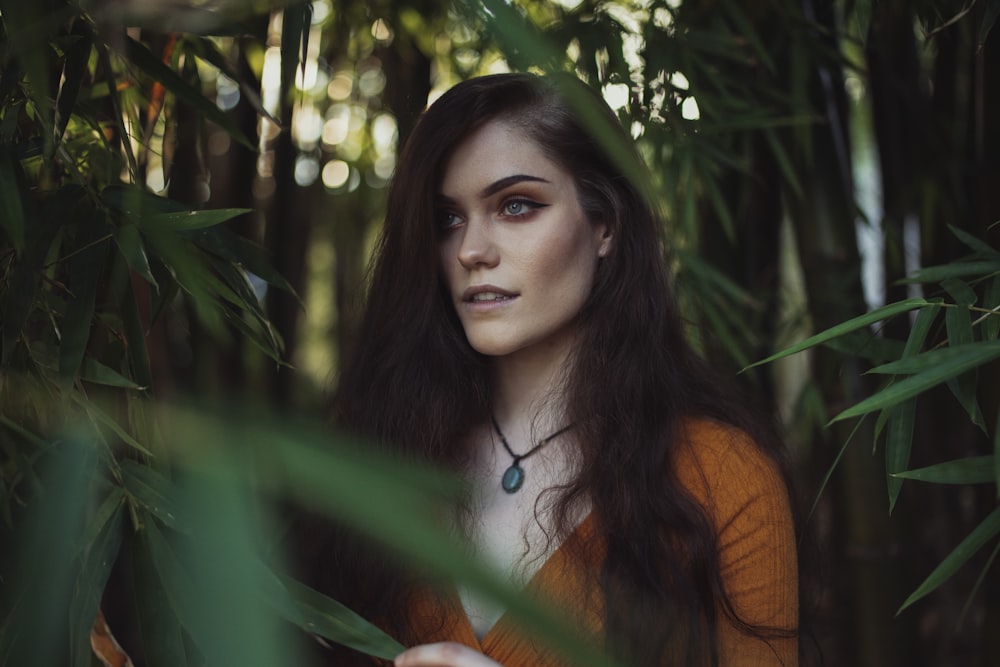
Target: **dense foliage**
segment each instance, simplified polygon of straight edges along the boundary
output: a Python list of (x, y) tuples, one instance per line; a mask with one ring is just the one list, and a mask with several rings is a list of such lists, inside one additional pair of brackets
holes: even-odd
[(350, 354), (367, 255), (396, 151), (426, 100), (462, 78), (497, 69), (571, 70), (604, 91), (650, 164), (649, 188), (665, 213), (679, 293), (702, 350), (734, 372), (772, 355), (781, 362), (754, 366), (737, 378), (785, 417), (798, 485), (818, 550), (803, 549), (807, 562), (821, 564), (811, 626), (831, 664), (966, 664), (1000, 654), (985, 643), (997, 622), (1000, 450), (1000, 290), (998, 129), (1000, 50), (992, 30), (1000, 2), (660, 2), (411, 1), (157, 3), (0, 0), (0, 521), (1, 655), (9, 664), (90, 663), (90, 632), (99, 607), (138, 663), (269, 662), (289, 646), (272, 617), (389, 655), (393, 642), (281, 574), (281, 532), (269, 498), (305, 503), (359, 523), (416, 559), (510, 594), (446, 549), (427, 547), (426, 494), (449, 484), (357, 456), (335, 438), (260, 417), (262, 412), (319, 417), (340, 356)]

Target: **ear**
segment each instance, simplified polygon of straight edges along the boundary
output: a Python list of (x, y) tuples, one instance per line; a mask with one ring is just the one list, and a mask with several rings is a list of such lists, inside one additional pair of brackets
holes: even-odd
[(597, 242), (597, 253), (599, 258), (607, 257), (611, 252), (613, 245), (613, 235), (609, 225), (602, 223), (595, 226), (595, 231)]

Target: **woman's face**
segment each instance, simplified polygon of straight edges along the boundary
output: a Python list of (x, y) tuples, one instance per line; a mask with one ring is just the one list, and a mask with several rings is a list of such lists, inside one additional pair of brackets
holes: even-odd
[(485, 355), (500, 356), (537, 352), (547, 355), (569, 351), (575, 335), (575, 320), (591, 291), (598, 259), (609, 252), (611, 241), (606, 225), (591, 223), (581, 209), (571, 174), (550, 160), (527, 134), (512, 125), (493, 120), (474, 132), (458, 146), (446, 164), (438, 198), (438, 223), (441, 228), (440, 255), (442, 269), (453, 303), (472, 348)]

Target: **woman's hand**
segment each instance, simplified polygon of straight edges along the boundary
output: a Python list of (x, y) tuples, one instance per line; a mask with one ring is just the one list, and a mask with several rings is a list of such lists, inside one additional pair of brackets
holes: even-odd
[(395, 667), (503, 667), (481, 653), (461, 644), (453, 642), (436, 643), (420, 645), (407, 650), (396, 657), (394, 663)]

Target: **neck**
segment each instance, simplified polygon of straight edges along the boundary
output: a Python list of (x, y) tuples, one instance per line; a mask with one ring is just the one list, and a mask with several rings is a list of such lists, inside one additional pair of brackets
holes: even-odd
[(545, 434), (564, 426), (565, 414), (562, 392), (564, 378), (570, 354), (570, 345), (561, 345), (541, 349), (533, 348), (514, 355), (495, 358), (492, 363), (493, 407), (495, 418), (508, 429), (515, 432), (518, 441), (529, 439), (534, 426)]

